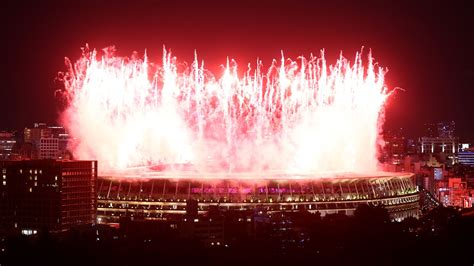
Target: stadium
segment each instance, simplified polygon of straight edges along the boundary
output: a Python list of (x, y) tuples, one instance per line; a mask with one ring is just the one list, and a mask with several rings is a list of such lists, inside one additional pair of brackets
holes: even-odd
[(152, 174), (146, 177), (127, 177), (105, 176), (99, 177), (98, 184), (98, 221), (106, 223), (118, 222), (120, 218), (126, 216), (130, 217), (139, 216), (148, 219), (168, 219), (186, 214), (187, 203), (191, 201), (197, 202), (199, 214), (204, 214), (213, 206), (223, 211), (232, 210), (274, 212), (291, 212), (304, 210), (312, 213), (319, 212), (323, 217), (327, 214), (340, 213), (351, 215), (360, 204), (383, 205), (389, 212), (393, 220), (401, 220), (407, 217), (418, 217), (420, 211), (418, 191), (413, 179), (413, 174), (407, 173), (386, 173), (368, 176), (352, 175), (346, 175), (335, 177), (328, 177), (310, 178), (306, 176), (289, 177), (281, 176), (259, 179), (247, 179), (227, 177), (198, 178), (194, 176), (187, 177), (182, 174), (177, 174), (172, 179), (173, 173), (164, 177), (160, 173)]

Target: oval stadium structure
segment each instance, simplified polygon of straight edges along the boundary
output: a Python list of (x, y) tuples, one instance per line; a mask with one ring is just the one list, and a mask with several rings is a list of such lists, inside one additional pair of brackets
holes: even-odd
[(177, 178), (159, 176), (140, 178), (105, 176), (99, 177), (98, 184), (98, 221), (110, 223), (117, 222), (122, 216), (140, 216), (149, 219), (159, 219), (176, 217), (185, 214), (187, 202), (197, 202), (198, 213), (205, 213), (214, 206), (222, 210), (251, 210), (269, 212), (289, 212), (305, 210), (312, 213), (320, 212), (322, 216), (333, 213), (341, 213), (352, 215), (357, 206), (362, 204), (383, 205), (389, 212), (393, 220), (401, 220), (409, 216), (417, 217), (419, 213), (419, 194), (413, 179), (413, 174), (407, 173), (385, 173), (380, 175), (370, 176), (352, 176), (312, 178), (305, 177), (299, 178), (285, 178), (281, 176), (256, 181), (252, 179), (212, 178), (181, 177)]

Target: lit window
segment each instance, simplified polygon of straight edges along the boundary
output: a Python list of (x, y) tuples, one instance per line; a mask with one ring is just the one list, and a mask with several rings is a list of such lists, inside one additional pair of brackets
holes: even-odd
[(26, 229), (22, 229), (24, 230), (21, 230), (21, 233), (24, 235), (30, 235), (37, 234), (37, 230)]

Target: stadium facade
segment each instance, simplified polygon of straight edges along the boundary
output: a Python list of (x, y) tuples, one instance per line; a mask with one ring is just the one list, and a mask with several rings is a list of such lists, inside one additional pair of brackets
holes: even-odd
[(304, 179), (280, 178), (264, 179), (260, 181), (240, 179), (177, 178), (138, 178), (106, 176), (98, 177), (98, 220), (103, 223), (119, 222), (120, 217), (143, 217), (147, 219), (167, 219), (176, 218), (186, 214), (187, 203), (191, 201), (197, 202), (199, 214), (205, 213), (211, 208), (217, 208), (221, 210), (252, 210), (270, 213), (275, 212), (291, 212), (304, 210), (312, 213), (319, 212), (323, 215), (335, 213), (343, 213), (351, 216), (360, 204), (385, 205), (393, 220), (401, 220), (407, 217), (418, 217), (420, 213), (418, 189), (415, 184), (413, 174), (407, 173), (387, 173), (376, 176), (351, 176), (332, 178), (308, 178)]

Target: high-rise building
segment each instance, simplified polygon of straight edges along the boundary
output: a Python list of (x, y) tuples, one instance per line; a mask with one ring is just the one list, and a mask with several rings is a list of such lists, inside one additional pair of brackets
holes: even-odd
[(24, 131), (24, 142), (26, 143), (30, 143), (35, 144), (39, 141), (42, 136), (43, 129), (47, 128), (45, 123), (35, 123), (33, 128), (25, 128)]
[(69, 136), (65, 129), (59, 126), (48, 126), (43, 123), (35, 123), (33, 128), (24, 128), (24, 143), (31, 143), (33, 150), (31, 158), (35, 159), (64, 159), (66, 153)]
[(406, 153), (406, 141), (404, 136), (394, 135), (386, 135), (384, 138), (385, 142), (384, 151), (385, 149), (385, 154), (387, 157), (387, 161), (392, 164), (397, 164), (397, 165), (401, 164)]
[(417, 143), (415, 139), (410, 138), (406, 140), (406, 153), (412, 155), (417, 153)]
[(0, 188), (0, 232), (20, 232), (24, 234), (33, 234), (41, 230), (56, 231), (68, 230), (71, 226), (96, 223), (96, 197), (97, 161), (71, 161), (49, 160), (18, 160), (16, 161), (0, 161), (0, 168), (1, 179)]
[(39, 144), (39, 159), (56, 159), (60, 156), (59, 145), (59, 139), (57, 138), (51, 137), (49, 138), (41, 138)]

